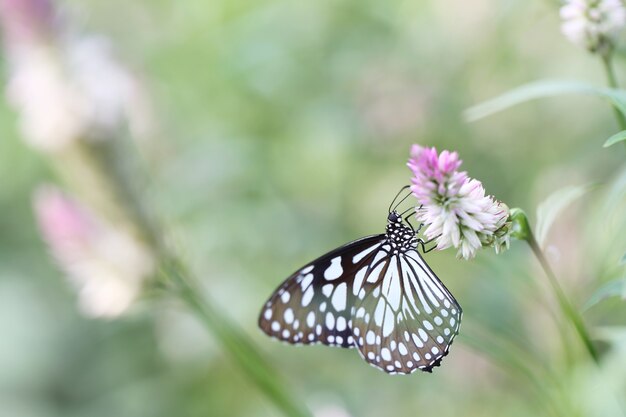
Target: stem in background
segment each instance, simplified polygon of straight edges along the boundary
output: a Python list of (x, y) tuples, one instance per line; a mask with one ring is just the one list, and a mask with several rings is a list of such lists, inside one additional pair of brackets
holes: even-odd
[(599, 363), (599, 357), (586, 328), (582, 318), (577, 310), (572, 305), (559, 283), (553, 271), (534, 236), (529, 228), (528, 236), (526, 240), (535, 256), (541, 265), (556, 296), (560, 307), (564, 313), (571, 321), (578, 334), (590, 355), (596, 363)]
[(180, 261), (174, 260), (165, 263), (163, 273), (167, 287), (183, 301), (192, 312), (196, 314), (221, 343), (223, 348), (234, 360), (257, 386), (286, 415), (294, 417), (310, 417), (311, 415), (307, 409), (295, 401), (284, 383), (264, 358), (259, 354), (258, 350), (243, 332), (242, 332), (213, 306), (206, 298), (201, 296), (201, 291), (191, 278), (184, 265)]
[(142, 200), (137, 186), (131, 179), (134, 172), (127, 172), (122, 163), (127, 162), (117, 141), (113, 140), (94, 145), (80, 142), (69, 151), (55, 164), (61, 176), (95, 207), (99, 209), (101, 215), (132, 233), (150, 248), (161, 267), (158, 284), (166, 290), (166, 295), (179, 298), (200, 321), (204, 323), (207, 329), (221, 345), (224, 350), (268, 399), (285, 415), (291, 417), (310, 417), (310, 413), (291, 393), (289, 388), (237, 324), (233, 322), (216, 308), (209, 298), (203, 297), (199, 287), (186, 266), (165, 243), (165, 233), (163, 227), (151, 210)]
[[(618, 89), (619, 87), (612, 63), (612, 53), (608, 52), (601, 55), (604, 69), (607, 78), (607, 82), (610, 87), (614, 89)], [(621, 130), (626, 130), (626, 117), (622, 113), (617, 107), (613, 106), (614, 113), (619, 126)]]
[(517, 239), (526, 241), (542, 267), (557, 298), (560, 307), (565, 316), (571, 321), (577, 333), (590, 355), (596, 363), (599, 363), (599, 356), (592, 342), (583, 320), (579, 313), (574, 307), (561, 287), (552, 269), (535, 237), (529, 224), (528, 219), (524, 211), (518, 208), (512, 208), (510, 211), (510, 218), (512, 223), (511, 236)]

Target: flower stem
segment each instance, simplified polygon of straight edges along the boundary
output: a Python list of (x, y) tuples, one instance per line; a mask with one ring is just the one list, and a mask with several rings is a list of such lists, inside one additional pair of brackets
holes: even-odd
[(311, 415), (307, 409), (296, 401), (270, 364), (260, 355), (258, 350), (244, 333), (225, 316), (205, 297), (200, 296), (201, 292), (182, 263), (176, 259), (165, 263), (163, 269), (164, 277), (172, 293), (176, 294), (187, 306), (194, 313), (201, 319), (210, 332), (214, 334), (221, 344), (223, 348), (243, 370), (248, 376), (285, 415), (293, 417), (307, 417)]
[[(606, 76), (609, 87), (614, 89), (618, 89), (619, 85), (614, 71), (612, 60), (612, 55), (610, 52), (601, 55), (602, 57), (602, 61)], [(619, 126), (621, 130), (626, 130), (626, 118), (624, 115), (617, 107), (613, 106), (614, 113)]]
[(135, 173), (127, 171), (123, 164), (131, 162), (124, 158), (124, 144), (112, 140), (97, 144), (92, 144), (80, 142), (62, 155), (55, 165), (60, 175), (76, 190), (100, 211), (101, 215), (115, 222), (118, 227), (123, 227), (137, 237), (150, 248), (161, 267), (156, 285), (165, 291), (167, 296), (179, 298), (185, 305), (206, 327), (226, 352), (248, 377), (285, 416), (294, 417), (309, 417), (310, 413), (290, 392), (288, 387), (240, 327), (219, 310), (209, 298), (204, 296), (186, 266), (177, 255), (175, 251), (166, 244), (166, 231), (155, 214), (141, 197), (141, 193), (131, 179)]
[(526, 241), (542, 267), (557, 298), (560, 307), (565, 316), (570, 320), (590, 355), (597, 364), (599, 361), (599, 357), (585, 326), (582, 318), (578, 312), (574, 307), (561, 287), (551, 267), (532, 232), (528, 219), (524, 211), (518, 208), (512, 208), (510, 211), (510, 218), (512, 223), (511, 236), (517, 239)]
[(560, 285), (552, 269), (539, 245), (530, 229), (528, 228), (526, 240), (535, 256), (539, 262), (544, 271), (553, 290), (556, 295), (559, 305), (565, 316), (569, 318), (588, 352), (595, 362), (599, 363), (599, 357), (586, 328), (582, 318), (579, 313), (574, 307)]

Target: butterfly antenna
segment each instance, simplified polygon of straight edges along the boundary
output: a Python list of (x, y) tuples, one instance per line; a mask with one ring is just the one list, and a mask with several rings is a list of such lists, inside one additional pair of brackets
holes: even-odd
[[(411, 196), (412, 193), (409, 189), (409, 193), (405, 196), (399, 201), (397, 202), (393, 208), (394, 210), (408, 198)], [(401, 191), (401, 192), (406, 189), (410, 187), (410, 186), (406, 185), (408, 186), (403, 187), (403, 188)]]
[(414, 210), (414, 207), (410, 207), (407, 209), (401, 214), (399, 216), (403, 218), (409, 211)]
[(410, 187), (409, 185), (405, 185), (405, 186), (401, 188), (392, 201), (388, 209), (389, 214), (392, 210), (392, 206), (393, 208), (394, 204), (403, 191)]

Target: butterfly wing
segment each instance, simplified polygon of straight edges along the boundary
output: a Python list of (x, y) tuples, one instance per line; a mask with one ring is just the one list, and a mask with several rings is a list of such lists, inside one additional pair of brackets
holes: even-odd
[(354, 346), (351, 327), (351, 315), (355, 300), (355, 295), (352, 290), (357, 272), (371, 263), (385, 241), (385, 234), (367, 237), (351, 242), (324, 255), (294, 273), (281, 284), (265, 304), (258, 321), (259, 326), (267, 335), (292, 344), (306, 344), (321, 343), (328, 345), (349, 348)]
[[(406, 252), (392, 255), (382, 256), (378, 266), (368, 272), (362, 289), (364, 296), (357, 302), (352, 320), (353, 336), (363, 358), (372, 365), (389, 373), (409, 374), (418, 369), (430, 372), (448, 352), (450, 346), (459, 329), (462, 312), (461, 308), (455, 299), (415, 249)], [(386, 248), (382, 245), (381, 252)]]

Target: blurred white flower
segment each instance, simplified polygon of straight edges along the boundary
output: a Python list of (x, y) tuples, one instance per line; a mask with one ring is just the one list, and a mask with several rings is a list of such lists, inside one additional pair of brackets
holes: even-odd
[(564, 35), (572, 42), (593, 52), (604, 52), (611, 49), (615, 38), (626, 24), (626, 10), (621, 0), (569, 0), (560, 8), (560, 14), (563, 22), (561, 28)]
[(154, 270), (154, 261), (148, 249), (124, 230), (102, 222), (84, 208), (55, 188), (46, 187), (39, 190), (35, 195), (34, 206), (41, 232), (56, 260), (78, 292), (80, 309), (85, 314), (92, 317), (116, 317), (126, 311), (139, 294), (144, 281)]
[(49, 152), (61, 149), (82, 136), (88, 127), (86, 104), (77, 87), (67, 82), (67, 78), (54, 53), (50, 48), (40, 46), (21, 51), (12, 55), (11, 66), (11, 75), (7, 84), (7, 94), (9, 102), (15, 107), (19, 114), (19, 124), (25, 139), (32, 146), (42, 151)]
[(0, 16), (5, 34), (5, 48), (8, 59), (9, 75), (6, 92), (9, 101), (18, 112), (20, 127), (26, 140), (34, 147), (45, 152), (57, 151), (77, 140), (105, 138), (115, 136), (129, 122), (131, 129), (145, 131), (149, 123), (144, 95), (136, 78), (116, 60), (107, 42), (103, 38), (74, 36), (54, 30), (56, 21), (48, 0), (1, 0)]
[(408, 165), (414, 174), (411, 189), (421, 205), (417, 210), (417, 219), (426, 225), (425, 235), (430, 239), (436, 239), (439, 251), (453, 246), (458, 249), (458, 256), (467, 259), (472, 258), (481, 246), (492, 246), (499, 252), (508, 247), (509, 241), (507, 224), (509, 211), (507, 206), (491, 197), (485, 195), (485, 191), (480, 181), (468, 177), (466, 172), (457, 171), (462, 162), (456, 152), (444, 151), (439, 155), (435, 148), (425, 148), (415, 144), (411, 150), (411, 156)]
[(351, 414), (341, 406), (334, 404), (330, 403), (330, 404), (319, 405), (319, 406), (313, 408), (313, 417), (351, 417)]

